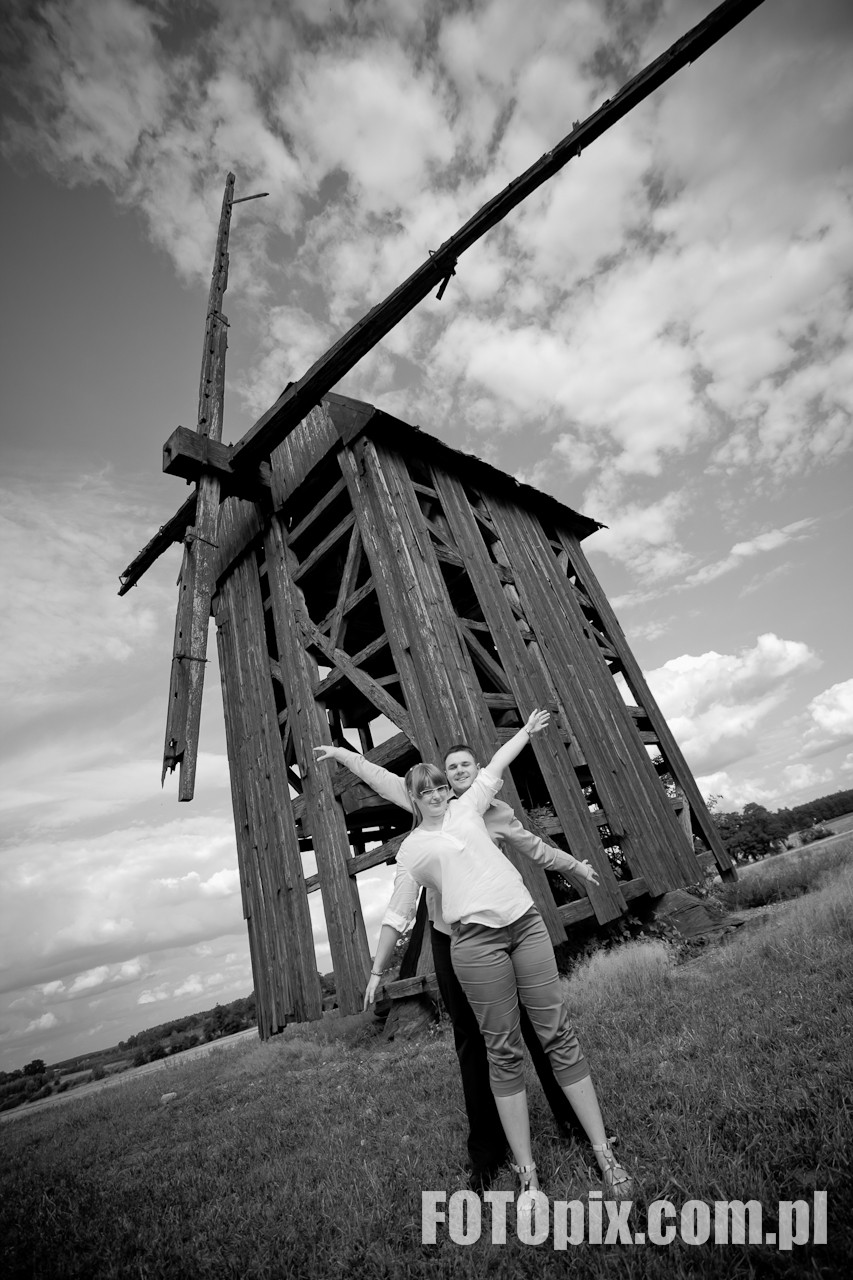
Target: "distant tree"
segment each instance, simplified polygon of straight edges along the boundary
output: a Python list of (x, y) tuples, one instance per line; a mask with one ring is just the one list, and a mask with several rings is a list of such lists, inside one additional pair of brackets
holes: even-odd
[(163, 1044), (157, 1043), (151, 1049), (148, 1055), (148, 1061), (154, 1061), (162, 1059), (167, 1056), (167, 1052)]
[(46, 1069), (44, 1061), (40, 1059), (36, 1059), (25, 1065), (23, 1069), (24, 1076), (35, 1076), (44, 1074)]

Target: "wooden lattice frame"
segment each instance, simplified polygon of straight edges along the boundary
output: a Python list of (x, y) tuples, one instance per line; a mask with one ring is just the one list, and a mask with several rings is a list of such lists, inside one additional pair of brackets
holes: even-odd
[[(619, 916), (638, 893), (658, 894), (700, 878), (691, 836), (702, 837), (725, 872), (730, 865), (690, 775), (579, 545), (594, 524), (552, 501), (534, 505), (518, 488), (502, 491), (493, 469), (456, 465), (462, 456), (359, 403), (332, 396), (273, 456), (270, 510), (233, 499), (224, 504), (215, 616), (218, 627), (244, 900), (256, 973), (284, 972), (287, 978), (257, 983), (263, 1031), (273, 1032), (290, 1019), (318, 1016), (319, 996), (306, 894), (321, 891), (341, 1009), (358, 1008), (370, 960), (355, 880), (359, 872), (392, 860), (410, 825), (408, 816), (383, 802), (346, 771), (313, 766), (312, 748), (322, 741), (360, 747), (368, 758), (399, 773), (418, 758), (440, 760), (447, 745), (463, 738), (485, 759), (534, 704), (552, 706), (553, 729), (516, 763), (502, 793), (529, 826), (598, 867), (600, 886), (579, 885), (558, 905), (544, 872), (523, 858), (515, 860), (556, 941), (564, 939), (566, 924), (590, 915), (605, 923)], [(689, 834), (677, 817), (650, 756), (650, 746), (687, 797)], [(371, 732), (380, 716), (398, 731), (377, 746)], [(303, 877), (300, 855), (310, 848), (317, 858), (317, 874)], [(431, 967), (427, 933), (417, 963), (408, 967), (424, 975)], [(622, 673), (637, 705), (627, 707), (613, 677)]]

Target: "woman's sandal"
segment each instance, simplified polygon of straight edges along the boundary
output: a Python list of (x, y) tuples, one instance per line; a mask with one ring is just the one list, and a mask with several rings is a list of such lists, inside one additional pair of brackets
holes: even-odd
[(536, 1164), (524, 1165), (519, 1166), (511, 1162), (511, 1167), (519, 1176), (521, 1180), (520, 1194), (524, 1193), (531, 1190), (536, 1190), (539, 1188), (530, 1188), (529, 1184), (531, 1177), (536, 1171)]
[(516, 1209), (519, 1225), (525, 1227), (528, 1233), (532, 1231), (534, 1207), (539, 1188), (530, 1188), (530, 1179), (536, 1171), (535, 1163), (528, 1165), (517, 1165), (511, 1162), (511, 1167), (519, 1176), (521, 1183)]
[(612, 1199), (628, 1199), (633, 1195), (634, 1183), (630, 1174), (618, 1163), (609, 1143), (600, 1144), (592, 1144), (592, 1150), (604, 1157), (605, 1167), (601, 1172), (602, 1177), (606, 1191), (612, 1193)]

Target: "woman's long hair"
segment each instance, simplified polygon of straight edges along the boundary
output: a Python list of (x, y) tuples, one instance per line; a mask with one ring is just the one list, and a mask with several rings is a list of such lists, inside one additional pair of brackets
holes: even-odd
[(446, 775), (437, 766), (427, 763), (418, 763), (408, 770), (404, 780), (407, 792), (412, 803), (413, 817), (413, 829), (419, 825), (422, 819), (420, 811), (415, 802), (423, 789), (436, 786), (448, 785)]

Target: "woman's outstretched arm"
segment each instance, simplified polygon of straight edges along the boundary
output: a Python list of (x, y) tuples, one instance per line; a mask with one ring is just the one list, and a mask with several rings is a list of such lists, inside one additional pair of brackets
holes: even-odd
[(534, 734), (540, 732), (546, 728), (550, 719), (550, 713), (545, 710), (533, 710), (525, 726), (507, 742), (500, 747), (485, 767), (486, 771), (493, 776), (502, 778), (504, 771), (520, 753)]
[(343, 765), (374, 790), (378, 795), (396, 805), (412, 812), (412, 806), (403, 778), (365, 759), (363, 755), (344, 748), (328, 745), (313, 748), (315, 762), (334, 760)]

